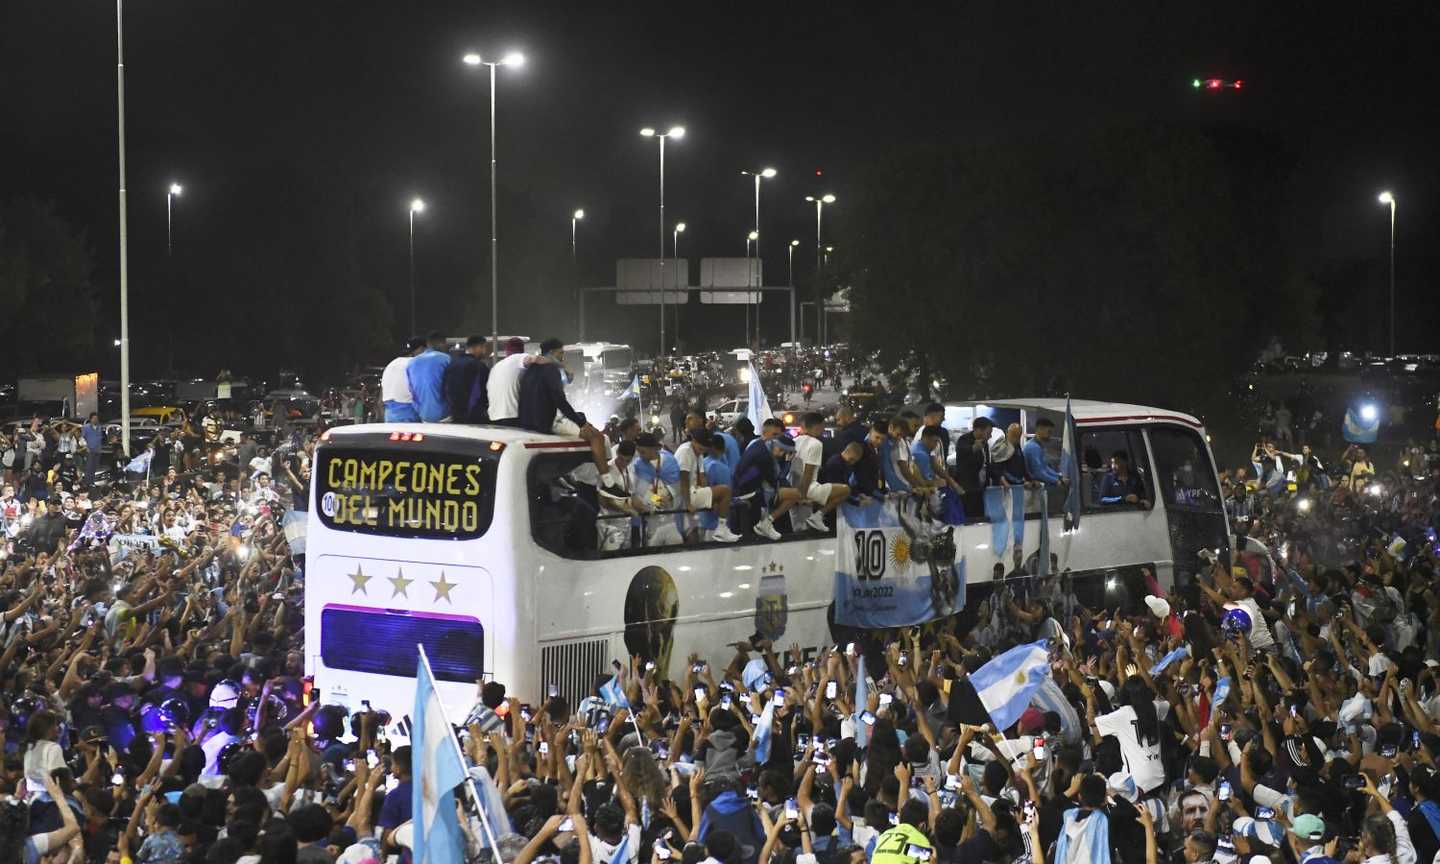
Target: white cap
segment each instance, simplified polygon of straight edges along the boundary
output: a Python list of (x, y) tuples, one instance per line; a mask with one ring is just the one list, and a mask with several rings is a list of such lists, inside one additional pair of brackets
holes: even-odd
[(1144, 601), (1152, 614), (1157, 618), (1163, 620), (1169, 617), (1171, 610), (1169, 603), (1165, 598), (1157, 595), (1147, 595)]

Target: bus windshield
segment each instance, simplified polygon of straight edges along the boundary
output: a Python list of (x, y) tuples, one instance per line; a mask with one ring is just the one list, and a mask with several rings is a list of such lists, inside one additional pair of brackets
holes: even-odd
[(482, 537), (492, 522), (497, 454), (483, 442), (460, 439), (428, 438), (397, 445), (387, 436), (354, 436), (323, 445), (318, 452), (315, 476), (315, 498), (319, 518), (327, 529), (388, 537), (462, 540)]

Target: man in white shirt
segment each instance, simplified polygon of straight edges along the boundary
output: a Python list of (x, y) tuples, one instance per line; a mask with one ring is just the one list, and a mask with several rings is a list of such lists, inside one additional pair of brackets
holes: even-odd
[(411, 360), (426, 348), (426, 340), (419, 338), (412, 338), (407, 341), (405, 351), (388, 363), (382, 374), (381, 385), (381, 393), (385, 414), (384, 418), (386, 422), (419, 422), (420, 418), (414, 406), (407, 373)]
[(520, 378), (527, 364), (533, 361), (533, 355), (526, 354), (524, 343), (520, 338), (511, 338), (505, 344), (506, 357), (496, 362), (487, 379), (488, 416), (492, 424), (518, 427)]
[(688, 440), (681, 445), (675, 455), (680, 469), (680, 498), (690, 513), (706, 509), (712, 510), (718, 519), (718, 525), (711, 533), (711, 539), (727, 543), (739, 541), (740, 537), (729, 529), (727, 521), (731, 496), (730, 487), (723, 485), (709, 486), (704, 473), (703, 462), (705, 451), (711, 444), (713, 435), (702, 427), (691, 431)]
[(823, 460), (823, 443), (819, 437), (823, 434), (824, 416), (815, 412), (804, 414), (801, 421), (802, 434), (795, 439), (795, 456), (791, 464), (791, 483), (800, 493), (802, 500), (814, 505), (815, 509), (805, 523), (806, 527), (823, 532), (828, 530), (824, 517), (833, 510), (850, 495), (850, 490), (847, 485), (839, 483), (815, 483)]

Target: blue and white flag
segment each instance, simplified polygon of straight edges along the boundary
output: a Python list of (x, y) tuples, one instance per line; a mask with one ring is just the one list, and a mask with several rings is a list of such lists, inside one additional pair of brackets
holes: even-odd
[(630, 709), (630, 704), (620, 684), (618, 675), (614, 675), (599, 688), (599, 695), (610, 706)]
[(485, 766), (472, 766), (469, 773), (477, 795), (479, 806), (492, 834), (497, 837), (512, 833), (512, 826), (504, 807), (504, 801), (496, 783)]
[(992, 524), (992, 534), (991, 543), (992, 553), (998, 558), (1007, 550), (1012, 538), (1016, 548), (1023, 548), (1023, 541), (1025, 521), (1024, 514), (1024, 488), (1019, 486), (1002, 487), (998, 486), (989, 486), (984, 491), (984, 502), (986, 517)]
[(1368, 403), (1362, 405), (1352, 405), (1347, 408), (1343, 423), (1343, 436), (1346, 441), (1352, 443), (1374, 443), (1377, 439), (1380, 420), (1380, 412), (1375, 405)]
[(1043, 712), (1054, 712), (1059, 715), (1061, 724), (1061, 736), (1067, 743), (1078, 744), (1084, 731), (1078, 714), (1073, 706), (1065, 697), (1059, 685), (1048, 675), (1032, 696), (1031, 703)]
[(749, 381), (747, 417), (753, 426), (754, 432), (758, 435), (763, 425), (764, 420), (771, 418), (773, 414), (762, 384), (759, 372), (752, 358), (749, 362)]
[(1015, 723), (1028, 707), (1033, 696), (1049, 676), (1049, 648), (1046, 639), (1017, 646), (996, 657), (966, 678), (956, 682), (951, 688), (947, 715), (954, 722), (975, 725), (991, 722), (997, 730), (1004, 731)]
[(465, 841), (456, 811), (454, 789), (466, 780), (467, 771), (451, 726), (446, 717), (423, 646), (416, 645), (419, 652), (416, 676), (416, 690), (411, 741), (414, 764), (412, 799), (413, 841), (413, 861), (417, 864), (464, 864)]
[(154, 453), (154, 449), (148, 448), (144, 452), (133, 458), (126, 466), (125, 471), (129, 473), (143, 474), (148, 472)]
[(1079, 462), (1073, 448), (1078, 445), (1078, 434), (1071, 407), (1071, 399), (1067, 392), (1065, 419), (1065, 434), (1062, 448), (1061, 467), (1062, 472), (1069, 480), (1067, 494), (1064, 506), (1066, 530), (1071, 531), (1078, 529), (1080, 521), (1080, 482)]
[(1224, 676), (1217, 681), (1211, 700), (1211, 711), (1215, 710), (1224, 703), (1229, 694), (1232, 684), (1230, 677)]
[(770, 697), (761, 713), (754, 732), (755, 750), (755, 760), (757, 765), (763, 765), (768, 762), (773, 731), (774, 713), (775, 708), (774, 699)]
[(837, 553), (835, 557), (835, 622), (846, 626), (873, 629), (918, 625), (953, 613), (958, 609), (956, 585), (963, 565), (951, 533), (949, 544), (946, 535), (956, 528), (937, 525), (919, 514), (902, 516), (895, 500), (877, 499), (866, 505), (844, 503), (837, 511)]
[(1168, 653), (1153, 665), (1148, 671), (1151, 676), (1157, 675), (1173, 663), (1190, 655), (1190, 650), (1188, 644), (1175, 649)]
[(858, 660), (856, 675), (854, 709), (855, 707), (855, 738), (857, 747), (862, 749), (867, 746), (868, 738), (868, 726), (859, 718), (867, 709), (869, 700), (868, 687), (864, 656), (862, 652)]
[(287, 510), (282, 521), (285, 536), (292, 556), (305, 554), (308, 512), (301, 510)]
[(640, 397), (640, 377), (637, 372), (632, 378), (632, 380), (625, 390), (617, 397), (622, 401), (633, 398), (638, 400)]

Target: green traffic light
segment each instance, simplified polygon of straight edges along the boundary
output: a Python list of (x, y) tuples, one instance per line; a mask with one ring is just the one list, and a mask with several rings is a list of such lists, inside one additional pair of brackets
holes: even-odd
[(1199, 89), (1202, 85), (1202, 81), (1199, 79), (1192, 79), (1192, 88)]

